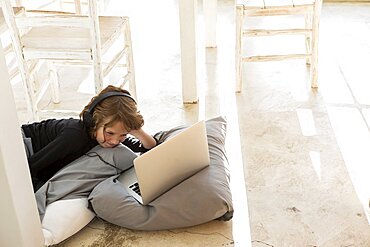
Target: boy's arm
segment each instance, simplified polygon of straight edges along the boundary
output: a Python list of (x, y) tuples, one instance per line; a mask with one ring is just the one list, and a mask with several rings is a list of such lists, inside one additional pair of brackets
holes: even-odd
[(152, 136), (147, 133), (141, 128), (137, 130), (132, 130), (128, 133), (132, 135), (140, 141), (144, 148), (149, 149), (150, 149), (156, 146), (157, 142)]

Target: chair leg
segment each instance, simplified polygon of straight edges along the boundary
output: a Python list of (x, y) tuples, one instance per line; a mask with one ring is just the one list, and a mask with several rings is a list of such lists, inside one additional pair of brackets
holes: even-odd
[(74, 0), (75, 8), (75, 10), (76, 14), (80, 15), (82, 12), (81, 5), (81, 1), (79, 0)]
[(104, 79), (103, 73), (102, 66), (100, 61), (96, 61), (99, 59), (95, 58), (94, 61), (94, 80), (95, 90), (95, 94), (98, 94), (103, 88), (103, 77)]
[[(19, 63), (18, 69), (21, 76), (24, 90), (26, 98), (26, 102), (31, 121), (38, 121), (39, 119), (37, 108), (37, 102), (34, 84), (31, 78), (33, 78), (29, 70), (29, 68), (27, 62), (22, 58), (23, 59), (18, 59)], [(21, 53), (20, 54), (16, 48), (15, 50), (16, 56), (22, 56)]]
[(130, 92), (133, 96), (135, 99), (137, 96), (136, 88), (135, 75), (134, 69), (133, 52), (132, 47), (131, 34), (129, 20), (127, 20), (126, 25), (124, 32), (125, 45), (127, 46), (127, 57), (126, 61), (127, 65), (127, 70), (129, 82), (129, 88)]
[(102, 64), (101, 42), (100, 37), (100, 31), (98, 27), (97, 23), (99, 23), (99, 19), (97, 11), (96, 2), (95, 0), (89, 0), (88, 3), (89, 10), (88, 12), (91, 19), (90, 26), (91, 30), (94, 30), (94, 37), (92, 37), (91, 45), (92, 47), (92, 60), (93, 64), (94, 78), (95, 94), (97, 94), (102, 90), (104, 85), (103, 82), (104, 78)]
[(59, 85), (57, 71), (55, 66), (50, 62), (48, 63), (49, 71), (49, 77), (52, 93), (52, 99), (53, 103), (57, 104), (60, 103)]
[[(310, 34), (306, 34), (305, 37), (306, 54), (312, 54), (311, 45), (312, 36), (311, 33)], [(306, 13), (305, 16), (305, 29), (312, 29), (312, 13)], [(309, 58), (306, 59), (306, 64), (309, 65), (311, 64), (311, 59)]]
[[(35, 91), (33, 86), (33, 82), (29, 78), (24, 78), (22, 75), (23, 87), (24, 87), (26, 96), (26, 100), (28, 111), (31, 117), (31, 120), (36, 121), (40, 120), (39, 119), (38, 113), (37, 110), (37, 104), (35, 96)], [(24, 74), (22, 73), (24, 72), (20, 71), (21, 74)]]
[(236, 80), (235, 91), (237, 92), (241, 92), (242, 88), (242, 40), (243, 36), (242, 32), (243, 26), (243, 6), (236, 6), (236, 36), (235, 43), (236, 41), (235, 52), (235, 58), (236, 76)]
[(312, 33), (311, 50), (312, 54), (311, 61), (311, 87), (313, 88), (317, 88), (318, 86), (317, 82), (318, 78), (318, 46), (319, 26), (319, 21), (321, 13), (322, 0), (316, 0), (315, 3), (313, 12), (312, 29)]
[(93, 67), (94, 77), (95, 94), (98, 94), (103, 88), (104, 74), (103, 76), (102, 60), (101, 51), (100, 47), (99, 47), (95, 49), (95, 52), (93, 52)]
[[(37, 103), (34, 86), (33, 87), (33, 83), (30, 78), (30, 77), (26, 78), (22, 78), (24, 90), (25, 91), (27, 108), (30, 115), (30, 120), (33, 121), (38, 121), (39, 119), (37, 108)], [(19, 72), (22, 73), (22, 71)]]

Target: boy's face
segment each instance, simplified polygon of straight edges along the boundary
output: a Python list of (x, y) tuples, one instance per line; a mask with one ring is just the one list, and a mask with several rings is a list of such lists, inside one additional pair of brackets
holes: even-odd
[(97, 141), (100, 145), (101, 146), (105, 148), (112, 148), (116, 146), (120, 143), (125, 140), (128, 133), (122, 122), (117, 122), (110, 126), (103, 126), (97, 129), (96, 134), (96, 139)]

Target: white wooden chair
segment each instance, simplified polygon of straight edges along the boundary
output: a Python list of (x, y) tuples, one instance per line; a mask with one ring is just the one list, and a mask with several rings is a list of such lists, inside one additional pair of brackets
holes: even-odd
[[(274, 61), (286, 59), (306, 59), (306, 63), (310, 64), (311, 84), (313, 88), (317, 87), (318, 68), (318, 44), (319, 22), (322, 4), (322, 0), (237, 0), (236, 7), (236, 62), (236, 92), (241, 92), (242, 88), (242, 62), (253, 62)], [(306, 44), (306, 52), (299, 54), (260, 55), (251, 56), (245, 57), (243, 51), (243, 37), (273, 36), (274, 35), (304, 35)], [(289, 16), (291, 15), (301, 16), (305, 22), (305, 26), (300, 28), (266, 29), (249, 29), (244, 27), (244, 19), (251, 17), (280, 16)]]
[[(126, 73), (118, 83), (114, 82), (108, 83), (123, 87), (128, 82), (130, 91), (136, 98), (136, 90), (129, 19), (121, 16), (98, 16), (96, 9), (96, 0), (89, 0), (89, 15), (85, 16), (62, 12), (40, 11), (26, 11), (26, 16), (15, 16), (9, 0), (1, 0), (5, 20), (9, 28), (23, 83), (26, 93), (29, 110), (33, 119), (37, 120), (41, 112), (38, 108), (38, 104), (47, 88), (51, 85), (54, 104), (59, 102), (59, 89), (56, 66), (61, 65), (82, 66), (93, 65), (95, 93), (100, 92), (104, 86), (103, 80), (116, 66), (124, 66)], [(48, 63), (50, 79), (42, 83), (35, 81), (33, 75), (39, 68), (40, 64), (45, 61)], [(110, 48), (115, 45), (115, 41), (119, 41), (121, 46), (119, 50), (114, 46), (114, 56)], [(110, 55), (109, 61), (103, 60), (105, 54)], [(123, 36), (124, 41), (119, 40)]]

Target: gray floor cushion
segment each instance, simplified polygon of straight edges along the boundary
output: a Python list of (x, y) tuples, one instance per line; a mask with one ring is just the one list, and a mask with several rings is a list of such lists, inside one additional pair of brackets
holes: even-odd
[(82, 198), (87, 198), (95, 186), (106, 179), (116, 175), (122, 171), (132, 167), (132, 160), (138, 156), (123, 144), (113, 148), (103, 148), (98, 145), (92, 149), (85, 155), (75, 160), (59, 171), (40, 188), (35, 194), (40, 217), (42, 221), (47, 205), (59, 200)]
[[(89, 200), (97, 216), (107, 221), (120, 226), (132, 229), (141, 230), (158, 230), (178, 228), (192, 226), (204, 223), (215, 219), (226, 220), (231, 220), (233, 213), (233, 209), (231, 193), (229, 183), (229, 165), (227, 159), (225, 150), (226, 120), (222, 117), (218, 117), (206, 121), (206, 126), (210, 157), (210, 166), (202, 170), (173, 188), (144, 207), (132, 197), (128, 193), (121, 183), (115, 179), (117, 176), (106, 179), (94, 188), (89, 197)], [(159, 142), (163, 142), (172, 136), (186, 128), (184, 125), (167, 131), (160, 132), (155, 135)]]

